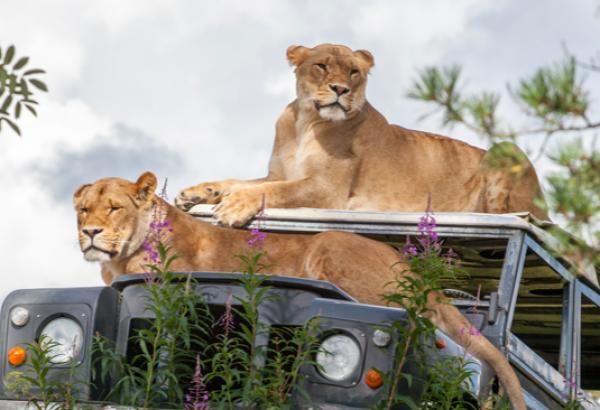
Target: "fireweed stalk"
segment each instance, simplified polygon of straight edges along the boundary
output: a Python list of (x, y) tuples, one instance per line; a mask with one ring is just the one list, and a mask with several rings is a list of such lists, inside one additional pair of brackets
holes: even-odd
[(395, 291), (383, 295), (383, 299), (389, 304), (400, 306), (406, 310), (408, 317), (408, 326), (403, 322), (396, 322), (392, 325), (401, 336), (396, 355), (396, 366), (391, 375), (386, 378), (390, 386), (385, 403), (380, 403), (380, 408), (391, 408), (394, 403), (411, 401), (409, 397), (399, 396), (397, 392), (401, 381), (405, 379), (409, 384), (413, 380), (402, 372), (411, 349), (417, 352), (423, 349), (422, 340), (432, 340), (435, 335), (435, 326), (425, 317), (429, 310), (428, 305), (430, 294), (442, 290), (441, 280), (455, 277), (458, 267), (457, 255), (451, 250), (444, 251), (436, 229), (436, 221), (429, 202), (425, 214), (421, 217), (417, 227), (418, 233), (415, 244), (408, 236), (402, 250), (408, 267), (400, 273), (396, 280), (391, 283), (395, 286)]
[(186, 396), (186, 402), (184, 410), (209, 410), (209, 397), (203, 377), (201, 366), (200, 356), (196, 355), (196, 366), (193, 378), (188, 393)]
[[(240, 281), (242, 296), (229, 295), (225, 307), (225, 311), (216, 324), (221, 333), (218, 337), (219, 343), (210, 347), (211, 367), (205, 378), (209, 385), (220, 385), (220, 389), (210, 391), (211, 407), (216, 409), (244, 408), (292, 409), (290, 392), (298, 387), (301, 366), (309, 361), (315, 349), (317, 333), (313, 324), (293, 329), (270, 327), (261, 321), (259, 310), (261, 305), (273, 298), (264, 282), (266, 278), (259, 273), (269, 268), (262, 261), (266, 254), (263, 248), (268, 235), (259, 229), (252, 229), (247, 243), (248, 247), (245, 253), (236, 257), (241, 261), (244, 274)], [(256, 344), (259, 339), (266, 340), (268, 336), (270, 346)]]
[[(262, 249), (268, 235), (258, 229), (252, 229), (247, 243), (248, 247), (246, 253), (235, 256), (240, 260), (242, 269), (245, 273), (241, 281), (243, 297), (229, 295), (225, 307), (225, 312), (216, 324), (221, 328), (222, 333), (212, 361), (212, 372), (207, 375), (207, 380), (218, 380), (221, 384), (221, 390), (214, 395), (214, 400), (223, 405), (232, 406), (236, 401), (249, 406), (257, 401), (256, 392), (262, 384), (259, 364), (264, 361), (266, 355), (265, 346), (258, 346), (256, 342), (258, 337), (264, 335), (268, 332), (268, 327), (259, 320), (259, 306), (270, 298), (268, 294), (269, 286), (262, 286), (265, 279), (259, 272), (269, 268), (262, 261), (266, 254)], [(234, 317), (234, 309), (236, 314), (241, 319), (236, 325)], [(234, 300), (238, 308), (232, 308)]]

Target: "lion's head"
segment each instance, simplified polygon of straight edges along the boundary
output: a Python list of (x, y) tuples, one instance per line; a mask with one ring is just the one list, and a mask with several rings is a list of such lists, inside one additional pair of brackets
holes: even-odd
[(99, 180), (92, 184), (86, 184), (78, 188), (74, 195), (74, 204), (77, 212), (78, 232), (80, 247), (87, 261), (104, 262), (125, 258), (133, 254), (142, 244), (146, 236), (152, 215), (154, 193), (157, 183), (156, 177), (148, 171), (140, 176), (135, 183), (119, 178), (107, 178)]
[(327, 120), (340, 121), (350, 118), (360, 111), (366, 101), (365, 92), (368, 72), (374, 64), (373, 56), (367, 51), (363, 50), (353, 51), (349, 48), (341, 45), (324, 44), (311, 48), (300, 46), (290, 46), (287, 51), (287, 57), (290, 63), (296, 67), (297, 85), (297, 97), (302, 108), (306, 110), (316, 110), (320, 117)]

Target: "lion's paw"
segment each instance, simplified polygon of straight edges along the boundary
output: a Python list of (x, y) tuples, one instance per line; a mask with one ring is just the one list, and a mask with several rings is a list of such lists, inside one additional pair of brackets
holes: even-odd
[(182, 190), (175, 199), (175, 206), (183, 210), (187, 211), (196, 204), (217, 204), (221, 202), (224, 194), (224, 188), (218, 183), (204, 183)]
[(255, 216), (259, 213), (262, 207), (262, 197), (253, 194), (253, 193), (241, 191), (236, 191), (224, 197), (219, 205), (216, 206), (214, 210), (214, 215), (220, 224), (232, 227), (241, 227), (245, 225)]

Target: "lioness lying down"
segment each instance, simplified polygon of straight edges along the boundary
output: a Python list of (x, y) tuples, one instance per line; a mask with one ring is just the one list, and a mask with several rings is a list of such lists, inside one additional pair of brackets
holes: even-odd
[[(389, 124), (384, 117), (367, 102), (365, 94), (368, 73), (374, 62), (372, 55), (364, 50), (353, 51), (342, 45), (323, 44), (312, 48), (292, 46), (287, 49), (287, 59), (295, 66), (297, 98), (287, 106), (277, 121), (275, 139), (267, 177), (254, 180), (228, 180), (200, 184), (183, 190), (176, 199), (176, 205), (185, 211), (197, 203), (219, 204), (215, 210), (217, 219), (227, 226), (242, 226), (259, 211), (264, 200), (269, 208), (307, 207), (383, 211), (421, 211), (425, 208), (429, 194), (435, 211), (464, 211), (498, 213), (529, 211), (542, 219), (547, 219), (546, 213), (534, 204), (534, 198), (543, 198), (535, 171), (526, 156), (514, 145), (505, 143), (491, 148), (495, 151), (509, 151), (521, 164), (494, 169), (489, 166), (496, 156), (454, 139), (425, 132), (415, 131)], [(519, 178), (514, 178), (514, 171), (521, 169)]]
[[(174, 253), (180, 256), (172, 264), (173, 271), (238, 271), (239, 263), (232, 255), (242, 252), (247, 246), (248, 231), (219, 227), (200, 221), (173, 207), (154, 194), (157, 182), (153, 174), (145, 173), (134, 183), (118, 178), (107, 178), (80, 187), (74, 194), (74, 202), (78, 217), (79, 244), (86, 260), (101, 262), (103, 279), (108, 284), (119, 275), (146, 272), (146, 253), (142, 245), (150, 230), (149, 226), (157, 212), (170, 222), (172, 230), (162, 239), (171, 245)], [(272, 266), (269, 273), (326, 280), (338, 285), (362, 302), (380, 304), (385, 285), (394, 279), (396, 274), (406, 274), (397, 264), (402, 262), (402, 256), (388, 245), (353, 234), (341, 232), (324, 232), (317, 234), (270, 234), (263, 247), (267, 254), (266, 263)], [(524, 401), (516, 375), (503, 355), (483, 336), (460, 335), (462, 330), (472, 327), (454, 306), (439, 301), (442, 296), (431, 294), (429, 298), (430, 310), (428, 317), (433, 323), (474, 356), (488, 363), (495, 371), (515, 409), (525, 409)]]

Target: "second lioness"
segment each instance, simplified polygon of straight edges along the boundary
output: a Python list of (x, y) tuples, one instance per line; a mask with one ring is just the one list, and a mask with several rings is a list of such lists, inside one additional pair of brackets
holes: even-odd
[[(104, 281), (109, 284), (118, 275), (144, 272), (147, 268), (148, 254), (143, 244), (151, 238), (157, 223), (168, 221), (172, 231), (166, 229), (160, 239), (178, 256), (170, 267), (177, 271), (236, 271), (240, 263), (230, 255), (243, 252), (249, 235), (247, 231), (219, 227), (197, 220), (155, 196), (156, 178), (152, 173), (144, 173), (135, 183), (117, 178), (107, 178), (80, 187), (73, 196), (77, 213), (79, 244), (86, 260), (100, 262)], [(327, 280), (341, 287), (362, 302), (380, 304), (385, 285), (397, 278), (411, 276), (400, 254), (386, 244), (345, 232), (324, 232), (313, 235), (303, 234), (271, 234), (264, 244), (265, 261), (271, 273)], [(484, 336), (463, 334), (471, 325), (454, 306), (443, 302), (443, 296), (431, 291), (427, 297), (428, 310), (426, 316), (439, 328), (476, 357), (487, 362), (494, 370), (509, 396), (514, 409), (525, 409), (524, 399), (517, 376), (506, 359)]]
[(437, 211), (464, 211), (498, 213), (528, 211), (543, 219), (547, 219), (546, 213), (534, 204), (534, 199), (542, 196), (536, 173), (524, 154), (516, 146), (506, 143), (492, 150), (510, 150), (520, 163), (515, 169), (523, 170), (517, 179), (507, 168), (498, 169), (489, 166), (495, 157), (485, 151), (453, 139), (429, 133), (410, 130), (391, 124), (367, 102), (365, 94), (368, 73), (374, 62), (370, 53), (364, 50), (354, 51), (344, 46), (325, 44), (312, 48), (293, 46), (288, 49), (287, 58), (296, 67), (297, 99), (287, 106), (276, 125), (276, 135), (267, 177), (255, 180), (229, 180), (200, 184), (183, 190), (176, 199), (177, 206), (185, 210), (197, 203), (219, 204), (215, 211), (220, 223), (241, 227), (265, 205), (271, 208), (307, 207), (389, 211), (420, 211), (426, 207), (427, 197), (431, 194), (432, 208)]

